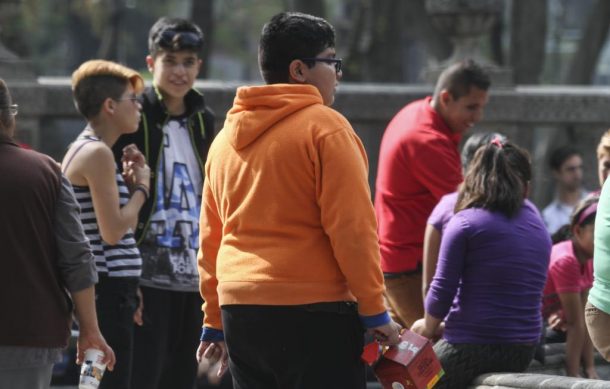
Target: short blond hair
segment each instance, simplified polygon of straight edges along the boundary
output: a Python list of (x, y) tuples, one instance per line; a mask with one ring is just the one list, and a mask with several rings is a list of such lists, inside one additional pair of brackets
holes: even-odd
[(610, 156), (610, 129), (603, 134), (597, 147), (597, 156), (598, 160), (602, 158), (605, 154), (606, 155)]
[(140, 93), (144, 88), (144, 81), (141, 75), (136, 71), (123, 65), (111, 61), (103, 60), (89, 60), (80, 65), (78, 69), (72, 74), (72, 85), (73, 95), (77, 109), (85, 118), (90, 119), (98, 114), (104, 101), (108, 98), (119, 99), (129, 84), (133, 87), (135, 93)]

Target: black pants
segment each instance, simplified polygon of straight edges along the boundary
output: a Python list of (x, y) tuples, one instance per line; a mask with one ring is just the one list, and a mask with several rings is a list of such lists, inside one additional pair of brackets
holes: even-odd
[(144, 323), (142, 327), (136, 326), (135, 331), (134, 362), (133, 366), (132, 389), (193, 389), (196, 381), (197, 366), (196, 355), (203, 319), (203, 314), (201, 310), (202, 300), (198, 292), (177, 292), (145, 287), (141, 287), (144, 305), (143, 318)]
[(434, 388), (439, 389), (466, 389), (474, 378), (481, 374), (495, 372), (523, 372), (529, 365), (534, 356), (535, 345), (515, 344), (451, 344), (443, 340), (441, 340), (434, 345), (434, 350), (438, 357), (445, 373)]
[(99, 386), (100, 389), (130, 389), (133, 351), (133, 316), (138, 304), (137, 295), (138, 279), (123, 277), (105, 277), (101, 276), (95, 288), (97, 316), (101, 333), (116, 355), (116, 364), (113, 371), (106, 371)]
[(234, 389), (343, 389), (365, 389), (365, 367), (360, 358), (363, 347), (363, 329), (355, 308), (345, 303), (323, 303), (306, 306), (271, 306), (231, 305), (222, 307), (222, 321), (230, 358), (229, 362), (233, 381)]

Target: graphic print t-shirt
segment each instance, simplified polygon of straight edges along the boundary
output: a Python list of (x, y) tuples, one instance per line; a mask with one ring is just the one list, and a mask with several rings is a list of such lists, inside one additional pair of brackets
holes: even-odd
[(140, 246), (143, 262), (141, 284), (145, 286), (178, 291), (198, 291), (199, 286), (197, 266), (197, 259), (202, 181), (202, 171), (191, 141), (185, 118), (170, 118), (163, 128), (163, 139), (162, 153), (155, 173), (157, 177), (155, 190), (156, 198), (150, 222)]

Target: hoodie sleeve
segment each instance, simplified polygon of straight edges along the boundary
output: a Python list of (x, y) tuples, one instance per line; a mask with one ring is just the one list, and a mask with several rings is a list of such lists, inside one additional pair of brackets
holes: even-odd
[(317, 193), (323, 227), (330, 240), (335, 257), (351, 292), (357, 299), (361, 316), (367, 317), (384, 315), (386, 311), (382, 295), (384, 288), (383, 276), (380, 267), (380, 254), (377, 233), (377, 226), (368, 183), (368, 162), (363, 145), (349, 124), (344, 120), (342, 129), (325, 136), (317, 143), (319, 156), (316, 167)]
[(216, 261), (222, 235), (222, 224), (218, 212), (215, 200), (209, 184), (209, 180), (206, 172), (203, 188), (200, 222), (200, 248), (198, 254), (198, 267), (200, 278), (200, 292), (204, 302), (203, 306), (204, 316), (204, 327), (217, 330), (222, 330), (222, 326), (220, 314), (219, 300), (217, 291), (218, 281), (216, 277)]

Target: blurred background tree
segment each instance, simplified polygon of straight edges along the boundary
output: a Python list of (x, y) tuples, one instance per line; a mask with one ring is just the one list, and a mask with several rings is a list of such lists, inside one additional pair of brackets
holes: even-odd
[[(423, 69), (447, 59), (452, 51), (452, 42), (434, 27), (425, 8), (425, 0), (137, 0), (0, 0), (0, 6), (13, 8), (12, 13), (0, 15), (0, 38), (5, 46), (23, 58), (31, 60), (36, 74), (43, 76), (67, 76), (83, 61), (93, 58), (105, 58), (118, 61), (145, 72), (148, 28), (162, 15), (191, 18), (203, 28), (208, 43), (203, 54), (202, 77), (224, 80), (260, 81), (257, 66), (257, 44), (262, 25), (274, 14), (283, 10), (295, 10), (323, 16), (336, 26), (338, 55), (345, 59), (344, 80), (358, 82), (420, 83)], [(506, 0), (504, 10), (499, 15), (488, 37), (480, 43), (486, 55), (498, 64), (512, 68), (515, 82), (519, 84), (610, 84), (610, 54), (607, 37), (610, 24), (610, 0)]]

